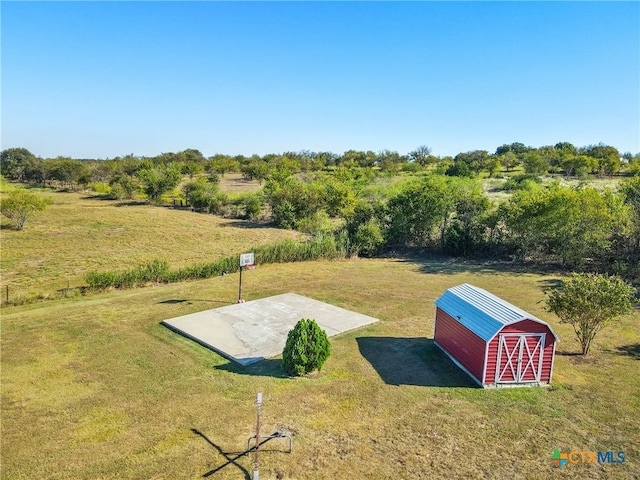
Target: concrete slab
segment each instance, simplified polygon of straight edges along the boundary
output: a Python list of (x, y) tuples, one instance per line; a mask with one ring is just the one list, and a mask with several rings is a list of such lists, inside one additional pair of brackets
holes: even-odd
[(282, 353), (288, 333), (301, 318), (315, 319), (319, 326), (324, 329), (328, 337), (376, 322), (378, 319), (351, 311), (293, 293), (280, 295), (195, 313), (163, 321), (163, 325), (242, 365), (248, 365)]

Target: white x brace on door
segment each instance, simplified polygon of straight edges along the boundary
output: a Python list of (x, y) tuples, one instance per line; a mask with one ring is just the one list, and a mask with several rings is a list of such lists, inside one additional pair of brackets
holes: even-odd
[(520, 383), (539, 382), (541, 377), (543, 347), (545, 342), (545, 333), (539, 334), (502, 334), (499, 338), (499, 345), (496, 369), (496, 383)]

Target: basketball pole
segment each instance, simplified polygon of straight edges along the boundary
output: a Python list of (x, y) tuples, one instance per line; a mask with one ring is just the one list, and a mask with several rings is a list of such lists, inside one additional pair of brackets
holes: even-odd
[(252, 269), (254, 262), (254, 252), (246, 253), (240, 255), (239, 260), (239, 265), (240, 269), (239, 274), (239, 284), (238, 299), (238, 303), (244, 303), (244, 300), (242, 298), (242, 275), (243, 267), (247, 266)]

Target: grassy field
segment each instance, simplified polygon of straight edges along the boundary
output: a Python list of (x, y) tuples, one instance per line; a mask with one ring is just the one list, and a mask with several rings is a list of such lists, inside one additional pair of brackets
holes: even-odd
[(2, 263), (0, 270), (3, 302), (6, 294), (5, 287), (9, 283), (11, 301), (16, 301), (21, 298), (54, 296), (61, 288), (85, 286), (84, 275), (91, 270), (126, 269), (157, 258), (166, 259), (173, 268), (198, 262), (206, 262), (259, 245), (297, 236), (295, 232), (263, 227), (259, 225), (176, 209), (148, 205), (143, 202), (124, 204), (79, 193), (60, 193), (46, 190), (42, 193), (55, 201), (45, 212), (28, 221), (23, 231), (15, 231), (8, 228), (8, 220), (3, 219), (1, 235), (2, 251)]
[(259, 190), (264, 186), (259, 181), (245, 179), (241, 173), (231, 172), (232, 173), (227, 173), (223, 176), (220, 176), (219, 186), (221, 191), (229, 193), (237, 193), (254, 192)]
[[(252, 458), (245, 452), (248, 437), (255, 432), (255, 393), (264, 392), (263, 433), (284, 430), (294, 435), (293, 453), (287, 454), (282, 439), (266, 443), (261, 454), (261, 479), (536, 478), (640, 478), (640, 338), (637, 313), (599, 334), (589, 359), (574, 354), (580, 350), (571, 330), (543, 309), (543, 290), (557, 281), (557, 277), (430, 261), (382, 259), (267, 265), (246, 274), (244, 292), (247, 300), (291, 291), (379, 318), (378, 324), (332, 338), (332, 354), (321, 373), (313, 378), (286, 379), (276, 358), (243, 369), (158, 324), (163, 319), (233, 303), (237, 290), (237, 275), (204, 280), (2, 308), (2, 426), (1, 476), (5, 479), (102, 479), (251, 478)], [(482, 390), (476, 387), (432, 344), (434, 300), (447, 288), (465, 282), (485, 288), (550, 322), (561, 338), (551, 388)], [(569, 464), (558, 470), (548, 461), (555, 447), (565, 454), (571, 451), (625, 451), (624, 464)]]
[[(410, 478), (640, 478), (640, 353), (639, 312), (597, 336), (591, 357), (582, 358), (572, 330), (544, 310), (544, 289), (557, 283), (558, 277), (502, 269), (489, 265), (466, 265), (428, 260), (380, 259), (265, 265), (245, 275), (243, 294), (249, 300), (291, 291), (382, 319), (377, 324), (332, 338), (332, 355), (318, 376), (296, 379), (285, 378), (277, 358), (244, 369), (159, 325), (164, 319), (233, 303), (237, 297), (237, 275), (169, 285), (103, 293), (2, 308), (0, 364), (1, 408), (0, 479), (102, 479), (251, 478), (252, 458), (245, 451), (248, 438), (255, 432), (255, 393), (264, 392), (263, 433), (282, 430), (294, 436), (293, 454), (284, 453), (286, 443), (277, 439), (266, 444), (260, 458), (263, 479)], [(295, 233), (174, 209), (96, 199), (83, 194), (45, 192), (56, 202), (43, 214), (27, 223), (24, 232), (2, 229), (2, 284), (10, 283), (12, 295), (51, 297), (63, 287), (83, 285), (86, 271), (130, 267), (155, 258), (166, 258), (172, 267), (211, 260), (258, 245), (293, 237)], [(479, 390), (433, 344), (434, 300), (448, 287), (465, 282), (485, 288), (550, 322), (561, 338), (551, 388)], [(555, 448), (561, 451), (624, 451), (624, 464), (579, 464), (553, 468), (548, 460)], [(250, 191), (258, 185), (229, 175), (221, 184), (226, 191)]]

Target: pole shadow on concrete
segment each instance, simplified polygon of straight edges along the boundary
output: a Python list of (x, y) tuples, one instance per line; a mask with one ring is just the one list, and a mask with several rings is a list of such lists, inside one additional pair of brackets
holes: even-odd
[(460, 369), (437, 347), (432, 339), (421, 337), (412, 338), (408, 337), (358, 337), (356, 339), (360, 351), (363, 356), (373, 367), (385, 383), (392, 385), (409, 385), (420, 386), (477, 388), (476, 384)]

